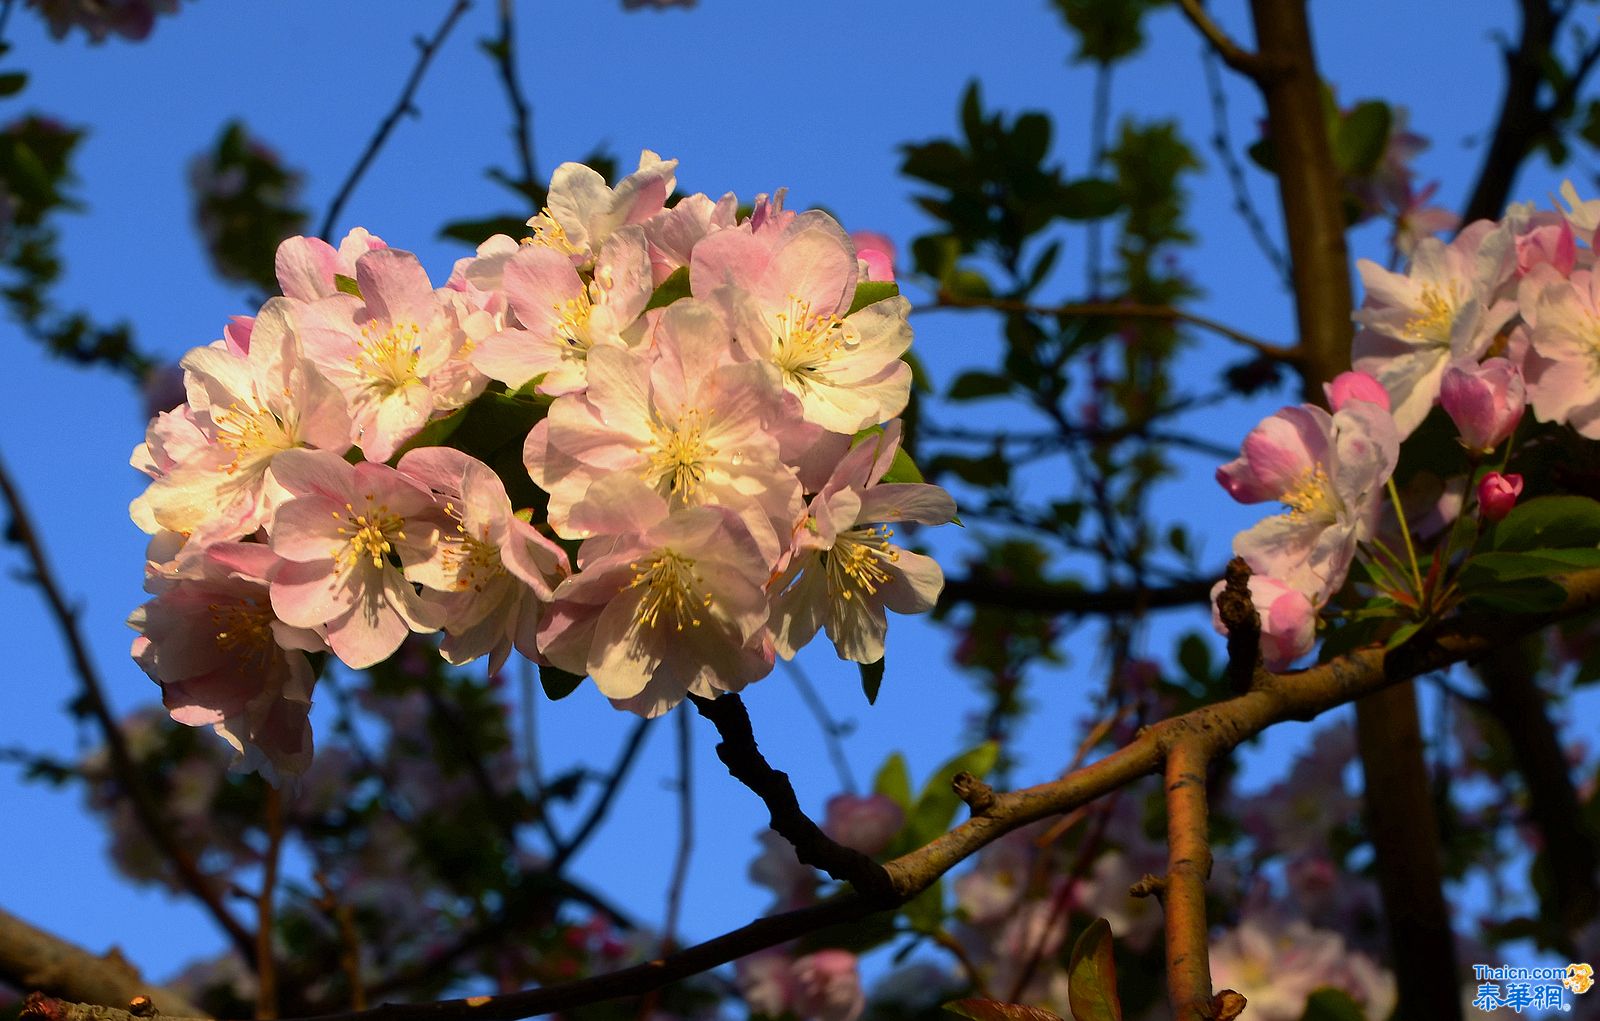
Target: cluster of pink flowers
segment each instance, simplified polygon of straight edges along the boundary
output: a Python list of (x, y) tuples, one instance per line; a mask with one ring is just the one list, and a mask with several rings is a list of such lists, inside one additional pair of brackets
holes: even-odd
[[(888, 284), (859, 287), (883, 271), (879, 260), (861, 258), (837, 223), (821, 212), (792, 213), (764, 195), (742, 220), (734, 196), (690, 195), (668, 207), (676, 163), (646, 151), (637, 170), (612, 188), (592, 169), (569, 162), (554, 172), (548, 207), (529, 221), (529, 238), (492, 237), (436, 288), (416, 258), (357, 228), (337, 246), (298, 236), (281, 244), (276, 267), (282, 293), (182, 360), (187, 401), (154, 419), (132, 462), (154, 480), (130, 511), (151, 538), (146, 587), (155, 597), (133, 614), (135, 658), (162, 685), (167, 706), (181, 723), (214, 725), (257, 769), (298, 774), (310, 763), (311, 653), (327, 650), (355, 669), (385, 661), (411, 633), (442, 632), (441, 654), (456, 665), (487, 655), (493, 671), (512, 653), (590, 677), (618, 707), (654, 717), (686, 697), (742, 689), (825, 630), (842, 657), (867, 664), (882, 658), (887, 609), (910, 614), (931, 609), (944, 580), (936, 563), (893, 542), (896, 522), (946, 523), (956, 508), (943, 489), (893, 475), (910, 383), (908, 305)], [(527, 414), (516, 433), (494, 437), (494, 450), (521, 448), (522, 476), (505, 478), (467, 450), (421, 444), (423, 428), (487, 400)], [(539, 522), (507, 496), (532, 482), (547, 500)]]
[[(1539, 422), (1566, 425), (1585, 438), (1600, 439), (1600, 282), (1594, 270), (1595, 232), (1600, 223), (1600, 200), (1582, 200), (1567, 182), (1557, 212), (1514, 205), (1502, 220), (1471, 223), (1448, 243), (1431, 236), (1419, 241), (1403, 274), (1363, 259), (1358, 265), (1367, 297), (1354, 315), (1353, 369), (1327, 387), (1332, 413), (1310, 405), (1284, 409), (1251, 431), (1239, 458), (1219, 469), (1218, 480), (1240, 502), (1282, 501), (1289, 510), (1237, 536), (1234, 549), (1256, 572), (1250, 588), (1263, 624), (1264, 654), (1270, 668), (1281, 669), (1315, 643), (1316, 613), (1343, 584), (1358, 549), (1375, 540), (1384, 490), (1397, 461), (1399, 445), (1439, 406), (1453, 423), (1470, 465), (1482, 469), (1511, 439), (1528, 407)], [(1471, 480), (1479, 519), (1493, 523), (1508, 514), (1523, 491), (1521, 475), (1482, 470)], [(1461, 512), (1463, 483), (1446, 489), (1425, 526), (1436, 530)]]

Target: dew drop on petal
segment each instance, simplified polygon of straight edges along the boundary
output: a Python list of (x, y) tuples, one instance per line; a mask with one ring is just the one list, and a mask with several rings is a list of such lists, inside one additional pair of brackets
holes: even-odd
[(734, 466), (738, 466), (742, 464), (744, 460), (744, 455), (742, 449), (737, 449), (730, 455), (730, 461)]

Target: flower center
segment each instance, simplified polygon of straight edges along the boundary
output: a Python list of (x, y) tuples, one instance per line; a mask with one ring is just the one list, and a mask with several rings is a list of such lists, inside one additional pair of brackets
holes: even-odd
[(252, 467), (256, 462), (297, 445), (286, 423), (269, 410), (258, 406), (242, 408), (234, 401), (225, 412), (213, 409), (211, 416), (217, 432), (217, 441), (234, 454), (233, 460), (219, 469), (232, 476), (241, 466)]
[(553, 250), (565, 255), (581, 254), (581, 250), (572, 244), (564, 228), (545, 207), (527, 223), (533, 235), (521, 239), (521, 244), (528, 245), (536, 244)]
[(1448, 345), (1455, 316), (1454, 304), (1433, 286), (1425, 284), (1420, 295), (1420, 309), (1404, 323), (1402, 330), (1410, 338), (1441, 345)]
[(787, 380), (802, 388), (819, 381), (825, 381), (824, 374), (832, 357), (842, 348), (854, 347), (860, 341), (855, 329), (837, 315), (813, 315), (810, 303), (791, 295), (785, 312), (775, 314), (773, 327), (777, 342), (776, 362)]
[(392, 323), (380, 332), (376, 320), (362, 325), (360, 347), (353, 359), (354, 368), (366, 381), (365, 385), (384, 394), (392, 394), (418, 382), (417, 367), (421, 351), (418, 339), (420, 330), (416, 322)]
[(1284, 493), (1280, 499), (1290, 510), (1291, 517), (1299, 518), (1319, 513), (1335, 516), (1335, 510), (1329, 477), (1325, 469), (1320, 465), (1307, 469), (1293, 487)]
[(706, 440), (713, 412), (702, 413), (698, 408), (689, 408), (681, 413), (675, 426), (670, 428), (654, 420), (650, 424), (654, 440), (644, 478), (660, 490), (664, 485), (666, 497), (676, 496), (685, 501), (691, 500), (706, 476), (706, 462), (719, 451)]
[(382, 568), (387, 557), (394, 552), (394, 542), (405, 540), (403, 517), (390, 513), (386, 505), (373, 506), (374, 494), (367, 494), (364, 513), (358, 513), (351, 503), (346, 503), (344, 513), (334, 512), (335, 518), (342, 521), (336, 532), (344, 538), (342, 544), (334, 549), (332, 557), (341, 569), (354, 568), (361, 560), (370, 559), (373, 568)]
[(853, 598), (858, 590), (865, 595), (872, 595), (891, 578), (889, 566), (899, 561), (899, 550), (888, 542), (894, 531), (885, 525), (874, 525), (845, 531), (838, 536), (832, 549), (823, 553), (827, 571), (827, 583), (831, 596), (847, 601)]
[(575, 297), (555, 306), (558, 317), (553, 330), (564, 342), (568, 350), (563, 352), (563, 357), (584, 359), (593, 342), (590, 330), (590, 320), (594, 305), (586, 290)]
[(443, 557), (446, 567), (455, 577), (454, 587), (459, 591), (471, 590), (481, 592), (489, 582), (505, 572), (498, 547), (489, 541), (489, 525), (479, 525), (478, 535), (473, 535), (466, 525), (458, 509), (447, 503), (445, 512), (456, 521), (456, 534), (442, 537), (441, 541), (445, 546)]
[(207, 604), (211, 622), (216, 629), (215, 640), (220, 649), (231, 654), (247, 657), (263, 656), (275, 643), (270, 626), (275, 618), (271, 610), (252, 601), (246, 601)]
[(693, 570), (695, 561), (668, 550), (643, 565), (634, 561), (628, 566), (635, 572), (630, 588), (644, 587), (645, 591), (635, 612), (635, 622), (654, 628), (665, 614), (674, 630), (682, 631), (686, 625), (698, 628), (703, 622), (698, 611), (712, 605), (711, 594), (698, 594), (695, 586), (703, 580)]

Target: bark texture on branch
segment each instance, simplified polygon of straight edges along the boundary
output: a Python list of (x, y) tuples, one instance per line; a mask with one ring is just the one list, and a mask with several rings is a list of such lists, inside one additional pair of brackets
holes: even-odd
[(21, 990), (109, 1007), (125, 1008), (138, 996), (147, 996), (164, 1016), (179, 1015), (202, 1018), (205, 1013), (176, 993), (149, 982), (115, 949), (98, 956), (0, 909), (0, 976)]

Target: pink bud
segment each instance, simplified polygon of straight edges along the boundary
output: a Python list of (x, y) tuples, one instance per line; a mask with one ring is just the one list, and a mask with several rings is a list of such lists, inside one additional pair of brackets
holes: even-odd
[(1440, 386), (1440, 401), (1460, 432), (1463, 445), (1473, 452), (1488, 453), (1509, 437), (1522, 416), (1526, 403), (1525, 384), (1520, 370), (1506, 358), (1492, 358), (1477, 366), (1470, 361), (1455, 362), (1446, 369)]
[(1331, 410), (1338, 412), (1351, 400), (1365, 401), (1376, 404), (1386, 410), (1391, 408), (1389, 393), (1375, 377), (1363, 372), (1347, 371), (1336, 376), (1334, 380), (1324, 386)]
[(895, 250), (893, 242), (886, 236), (876, 232), (862, 230), (850, 233), (850, 239), (856, 250), (857, 257), (867, 265), (868, 271), (867, 280), (890, 282), (895, 280), (894, 268)]
[(865, 1003), (856, 955), (844, 950), (826, 949), (794, 961), (793, 974), (797, 988), (793, 1006), (796, 1014), (807, 1021), (854, 1021), (862, 1013)]
[(834, 797), (828, 803), (823, 831), (836, 842), (868, 855), (876, 855), (886, 849), (891, 841), (898, 833), (904, 821), (904, 813), (899, 804), (886, 796), (877, 794), (862, 796), (844, 794)]
[(1520, 474), (1502, 474), (1498, 472), (1490, 472), (1481, 480), (1477, 492), (1482, 520), (1491, 523), (1498, 522), (1510, 513), (1523, 489), (1524, 481)]

